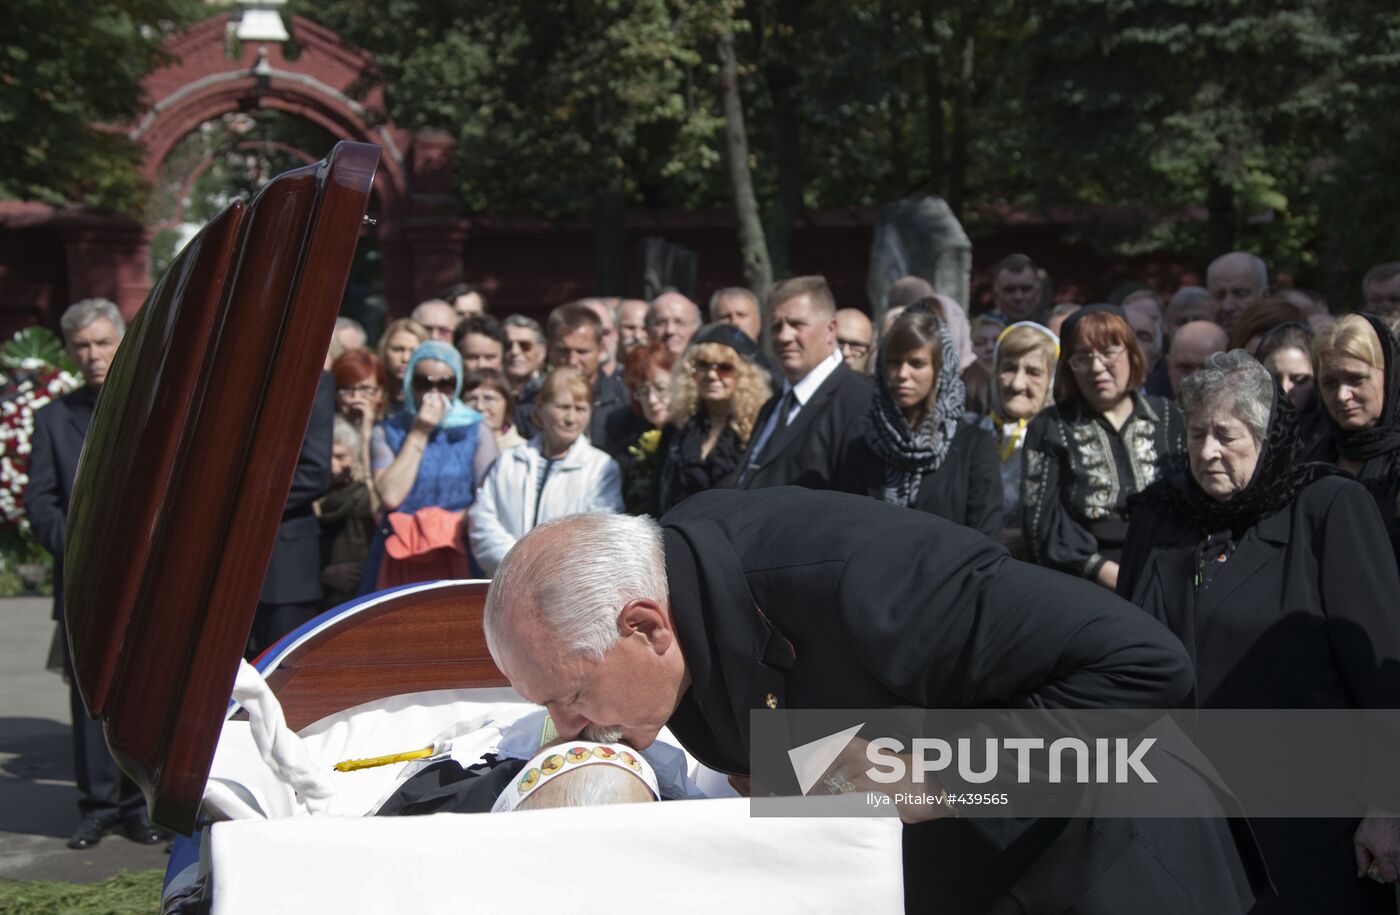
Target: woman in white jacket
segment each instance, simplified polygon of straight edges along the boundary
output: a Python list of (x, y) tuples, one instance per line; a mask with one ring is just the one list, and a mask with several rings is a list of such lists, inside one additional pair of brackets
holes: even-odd
[(540, 523), (582, 512), (620, 512), (623, 506), (618, 465), (607, 454), (591, 445), (584, 432), (589, 422), (593, 400), (592, 386), (578, 370), (561, 366), (546, 377), (535, 398), (535, 423), (541, 431), (527, 442), (505, 450), (488, 473), (468, 514), (472, 554), (487, 574), (492, 576), (507, 552), (519, 538)]

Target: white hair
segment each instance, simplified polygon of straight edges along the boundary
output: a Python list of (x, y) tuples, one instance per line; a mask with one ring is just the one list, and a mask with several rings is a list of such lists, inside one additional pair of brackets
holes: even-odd
[(101, 298), (90, 298), (79, 301), (68, 307), (60, 318), (60, 326), (65, 342), (71, 341), (74, 334), (98, 320), (104, 318), (111, 322), (119, 339), (124, 335), (125, 322), (117, 306), (109, 300)]
[(1223, 261), (1235, 255), (1242, 255), (1247, 258), (1253, 273), (1257, 289), (1262, 291), (1268, 288), (1268, 271), (1265, 262), (1259, 256), (1246, 252), (1230, 252), (1213, 260), (1207, 268), (1207, 279)]
[(432, 298), (419, 303), (411, 312), (410, 317), (413, 320), (422, 323), (424, 309), (431, 306), (441, 306), (451, 309), (451, 304), (442, 299), (436, 298)]
[(338, 337), (343, 330), (350, 330), (357, 334), (359, 342), (353, 347), (348, 348), (361, 349), (365, 347), (368, 338), (364, 328), (358, 321), (349, 317), (341, 316), (336, 319), (333, 335)]
[[(535, 790), (518, 805), (517, 810), (540, 809), (564, 807), (598, 806), (612, 804), (645, 802), (657, 800), (649, 787), (641, 778), (615, 766), (594, 763), (560, 774)], [(639, 757), (640, 765), (648, 764)]]
[(357, 459), (363, 447), (363, 438), (361, 432), (344, 415), (336, 413), (333, 420), (333, 442), (341, 445), (349, 450)]
[(708, 304), (708, 316), (710, 321), (715, 321), (715, 311), (724, 299), (730, 297), (741, 297), (747, 299), (753, 306), (757, 315), (761, 307), (758, 297), (750, 290), (744, 287), (723, 287), (713, 293)]
[[(564, 653), (599, 660), (619, 638), (617, 615), (627, 602), (643, 599), (666, 602), (667, 586), (660, 526), (651, 518), (607, 513), (575, 515), (542, 524), (530, 531), (507, 553), (490, 585), (484, 611), (484, 629), (488, 647), (494, 656), (516, 613), (526, 613), (544, 627)], [(567, 549), (535, 549), (534, 542), (557, 528), (566, 529)]]
[(1221, 406), (1246, 425), (1256, 442), (1262, 442), (1267, 435), (1270, 415), (1273, 405), (1275, 381), (1266, 369), (1243, 349), (1226, 352), (1216, 352), (1207, 357), (1202, 366), (1183, 381), (1177, 398), (1178, 406), (1188, 419), (1195, 414)]
[(657, 319), (657, 305), (663, 297), (670, 295), (676, 296), (689, 306), (690, 324), (697, 328), (703, 323), (703, 316), (699, 306), (687, 296), (675, 289), (668, 287), (658, 294), (648, 305), (645, 320), (646, 327), (650, 327)]

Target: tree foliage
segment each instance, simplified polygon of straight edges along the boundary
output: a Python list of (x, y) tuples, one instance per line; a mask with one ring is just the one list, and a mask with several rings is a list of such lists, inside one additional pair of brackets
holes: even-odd
[(702, 56), (727, 18), (726, 3), (718, 1), (680, 3), (663, 0), (532, 0), (484, 4), (455, 0), (392, 0), (386, 6), (376, 0), (314, 0), (299, 9), (374, 53), (387, 88), (389, 113), (401, 126), (446, 128), (457, 137), (461, 201), (471, 210), (519, 210), (550, 215), (588, 213), (600, 193), (616, 193), (635, 203), (684, 206), (711, 200), (722, 179), (718, 133), (723, 115), (713, 87), (713, 64)]
[[(735, 202), (733, 176), (749, 172), (777, 278), (789, 273), (791, 231), (804, 209), (881, 204), (916, 192), (945, 195), (976, 235), (981, 215), (997, 207), (1040, 212), (1063, 206), (1095, 215), (1078, 226), (1084, 239), (1120, 255), (1165, 250), (1204, 259), (1230, 244), (1250, 248), (1306, 283), (1348, 296), (1365, 265), (1400, 256), (1400, 190), (1388, 178), (1400, 138), (1400, 6), (1388, 0), (503, 0), (293, 0), (292, 8), (375, 55), (391, 118), (402, 126), (444, 128), (457, 138), (457, 194), (464, 209), (590, 218), (615, 247), (627, 207), (728, 208)], [(128, 144), (96, 126), (132, 116), (139, 78), (157, 59), (157, 41), (184, 16), (183, 0), (15, 0), (0, 69), (0, 141), (10, 167), (0, 179), (0, 194), (125, 205), (141, 194)], [(732, 35), (735, 79), (747, 128), (748, 170), (728, 168), (718, 48)]]
[(145, 190), (138, 171), (139, 149), (115, 128), (141, 111), (140, 80), (164, 59), (159, 46), (169, 35), (195, 20), (197, 5), (191, 0), (13, 0), (5, 6), (5, 26), (0, 43), (0, 162), (0, 197), (40, 200), (55, 203), (79, 201), (105, 209), (141, 213)]

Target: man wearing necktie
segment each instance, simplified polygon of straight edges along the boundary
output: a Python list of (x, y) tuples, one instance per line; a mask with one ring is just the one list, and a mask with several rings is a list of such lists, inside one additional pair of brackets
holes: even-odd
[(838, 459), (850, 441), (863, 435), (872, 386), (865, 376), (849, 370), (836, 347), (836, 303), (824, 277), (803, 275), (776, 284), (770, 293), (772, 344), (785, 379), (784, 388), (766, 403), (756, 421), (757, 432), (745, 456), (737, 487), (745, 489), (798, 484), (813, 489), (830, 489)]
[(107, 750), (102, 724), (88, 716), (70, 667), (63, 613), (63, 568), (67, 513), (78, 462), (98, 395), (106, 379), (126, 325), (116, 305), (104, 299), (85, 299), (69, 307), (59, 319), (67, 353), (83, 375), (84, 386), (36, 410), (25, 507), (34, 536), (54, 558), (54, 616), (60, 627), (71, 718), (75, 776), (82, 819), (66, 844), (73, 849), (87, 849), (97, 844), (109, 831), (121, 831), (134, 841), (147, 844), (162, 842), (167, 836), (149, 821), (142, 792), (117, 766)]

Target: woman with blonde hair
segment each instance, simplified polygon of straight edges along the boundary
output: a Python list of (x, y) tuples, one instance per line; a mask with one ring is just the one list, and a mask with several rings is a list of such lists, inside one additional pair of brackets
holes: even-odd
[(392, 321), (385, 329), (377, 346), (377, 353), (385, 378), (388, 398), (384, 406), (386, 413), (392, 413), (403, 405), (403, 382), (406, 370), (416, 348), (429, 338), (428, 330), (417, 322), (407, 317)]
[(894, 323), (880, 344), (866, 435), (852, 443), (843, 454), (835, 488), (934, 514), (996, 538), (1002, 522), (1001, 484), (991, 434), (970, 424), (964, 416), (964, 388), (958, 351), (946, 324), (932, 310), (934, 300), (926, 299), (908, 308)]
[(1332, 463), (1354, 475), (1368, 489), (1384, 517), (1394, 552), (1400, 559), (1400, 364), (1400, 346), (1385, 320), (1370, 314), (1350, 314), (1318, 330), (1313, 340), (1312, 355), (1316, 389), (1333, 425), (1333, 433), (1324, 437), (1308, 456), (1312, 459)]
[(659, 447), (662, 459), (657, 488), (657, 516), (699, 491), (732, 486), (739, 470), (759, 412), (770, 395), (769, 374), (755, 362), (758, 345), (736, 326), (716, 323), (702, 329), (692, 340), (672, 377), (669, 422)]
[(1018, 558), (1025, 558), (1024, 537), (1021, 522), (1020, 488), (1022, 471), (1022, 447), (1029, 422), (1050, 404), (1059, 353), (1059, 338), (1045, 326), (1031, 321), (1021, 321), (1006, 327), (998, 337), (992, 361), (994, 372), (990, 413), (978, 423), (995, 437), (1002, 481), (1003, 509), (1001, 540)]

